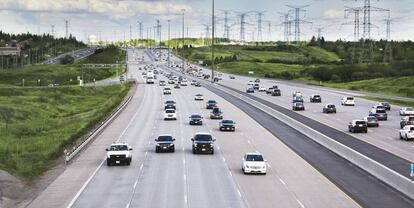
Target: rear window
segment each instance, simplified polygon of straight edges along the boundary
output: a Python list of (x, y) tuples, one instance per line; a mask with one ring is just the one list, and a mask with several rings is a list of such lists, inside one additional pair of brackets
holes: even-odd
[(414, 117), (409, 117), (408, 121), (409, 120), (410, 121), (414, 121)]
[(365, 123), (365, 121), (356, 121), (356, 125), (364, 125)]
[(176, 111), (172, 110), (166, 110), (166, 113), (174, 113)]
[(263, 155), (247, 155), (246, 160), (247, 161), (264, 161), (263, 157), (261, 156)]
[(386, 110), (381, 109), (377, 109), (376, 112), (377, 113), (386, 113)]
[(329, 105), (326, 107), (331, 108), (335, 108), (335, 105)]
[(410, 127), (410, 131), (414, 131), (414, 127)]
[(352, 97), (347, 97), (347, 100), (354, 100), (354, 98)]
[(320, 95), (315, 95), (312, 97), (316, 98), (320, 98)]

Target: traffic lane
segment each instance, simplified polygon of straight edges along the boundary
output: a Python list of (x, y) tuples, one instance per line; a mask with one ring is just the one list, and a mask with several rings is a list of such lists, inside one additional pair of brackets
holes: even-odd
[(216, 144), (214, 154), (212, 155), (197, 154), (197, 155), (192, 154), (192, 143), (190, 139), (193, 137), (196, 132), (211, 132), (211, 129), (207, 125), (197, 126), (190, 126), (188, 122), (188, 117), (193, 114), (202, 114), (201, 109), (194, 104), (194, 97), (188, 94), (187, 89), (191, 88), (189, 86), (173, 91), (179, 95), (177, 101), (183, 110), (181, 112), (181, 122), (187, 127), (183, 134), (185, 145), (186, 159), (186, 176), (188, 183), (188, 203), (190, 207), (245, 207), (245, 206), (239, 194), (238, 188), (228, 171), (226, 164), (222, 159), (222, 156), (218, 150), (219, 147)]
[[(348, 123), (354, 119), (361, 119), (368, 114), (369, 109), (376, 103), (357, 98), (357, 106), (341, 106), (340, 103), (341, 96), (330, 93), (322, 94), (323, 103), (309, 103), (308, 97), (311, 93), (306, 91), (304, 94), (306, 110), (298, 113), (330, 126), (341, 131), (349, 133), (347, 131)], [(411, 161), (414, 161), (414, 152), (412, 151), (413, 147), (409, 143), (399, 140), (398, 134), (400, 117), (398, 115), (398, 110), (394, 107), (390, 113), (389, 111), (389, 120), (380, 122), (380, 128), (369, 128), (369, 134), (349, 134), (354, 137), (367, 142), (394, 154)], [(287, 109), (291, 109), (292, 101), (292, 92), (296, 90), (300, 91), (302, 89), (293, 89), (283, 88), (281, 85), (282, 97), (276, 97), (263, 93), (255, 92), (253, 95), (281, 106)], [(325, 103), (334, 103), (337, 107), (337, 114), (329, 115), (324, 115), (321, 111)], [(242, 87), (248, 84), (247, 83), (243, 84), (234, 80), (226, 80), (226, 81), (220, 83), (242, 91), (246, 90)], [(301, 92), (305, 92), (303, 88)]]
[[(301, 207), (301, 205), (313, 207), (325, 207), (329, 206), (342, 207), (357, 207), (357, 204), (321, 174), (255, 121), (240, 110), (222, 98), (203, 88), (193, 88), (192, 93), (185, 93), (189, 95), (199, 93), (204, 94), (205, 100), (210, 99), (214, 99), (219, 102), (219, 106), (223, 110), (225, 119), (234, 119), (237, 123), (236, 132), (222, 132), (218, 130), (219, 121), (208, 119), (205, 120), (206, 125), (212, 130), (217, 139), (220, 149), (230, 170), (236, 179), (237, 183), (241, 185), (241, 192), (246, 198), (249, 206), (254, 207), (273, 207), (276, 205), (283, 207)], [(257, 152), (261, 152), (268, 161), (268, 174), (265, 176), (258, 176), (254, 175), (248, 176), (244, 175), (241, 170), (241, 164), (243, 155), (247, 152)], [(200, 108), (205, 109), (205, 101), (197, 104)], [(209, 111), (203, 110), (205, 116), (208, 117)]]
[(157, 96), (154, 96), (154, 89), (150, 86), (145, 86), (144, 103), (140, 109), (134, 113), (135, 117), (130, 123), (130, 127), (121, 135), (120, 142), (126, 142), (134, 148), (132, 161), (130, 166), (108, 166), (104, 163), (97, 172), (90, 182), (83, 191), (73, 206), (74, 207), (112, 207), (121, 205), (125, 207), (133, 194), (134, 187), (133, 186), (141, 171), (140, 166), (146, 162), (146, 156), (145, 152), (147, 151), (148, 139), (150, 137), (155, 118), (157, 105)]
[[(186, 207), (185, 197), (186, 195), (186, 185), (184, 180), (185, 170), (183, 160), (184, 157), (183, 144), (181, 140), (182, 125), (177, 121), (167, 121), (163, 120), (163, 106), (161, 105), (158, 110), (157, 121), (153, 129), (147, 150), (147, 161), (143, 168), (140, 179), (136, 185), (136, 191), (131, 201), (130, 207), (140, 207), (144, 204), (147, 207)], [(155, 138), (161, 134), (170, 134), (178, 140), (175, 143), (175, 153), (155, 153)], [(175, 95), (162, 95), (161, 99), (157, 101), (162, 104), (165, 99), (175, 99)], [(161, 87), (156, 87), (158, 88), (155, 93), (161, 94), (162, 92)]]

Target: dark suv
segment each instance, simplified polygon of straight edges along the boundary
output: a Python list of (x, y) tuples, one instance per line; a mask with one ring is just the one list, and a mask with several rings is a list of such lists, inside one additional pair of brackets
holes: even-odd
[(189, 118), (189, 124), (192, 125), (202, 125), (203, 120), (202, 122), (203, 117), (201, 115), (193, 114), (195, 115), (191, 115)]
[(236, 123), (234, 121), (230, 120), (224, 120), (219, 123), (219, 127), (220, 131), (235, 131), (235, 125)]
[(172, 100), (168, 100), (164, 103), (165, 105), (164, 110), (169, 109), (174, 109), (175, 111), (176, 107), (176, 102)]
[(206, 104), (206, 108), (208, 109), (212, 109), (216, 107), (217, 107), (217, 102), (214, 100), (208, 100)]
[(215, 107), (215, 109), (214, 107), (210, 114), (210, 119), (221, 119), (223, 118), (223, 114), (221, 110), (219, 108)]
[(277, 88), (274, 88), (272, 92), (271, 93), (272, 96), (281, 96), (281, 90)]
[(320, 95), (318, 94), (314, 94), (310, 96), (310, 102), (313, 103), (321, 103), (322, 101), (322, 99)]
[(366, 122), (363, 120), (353, 120), (353, 121), (349, 123), (348, 128), (349, 132), (356, 133), (356, 132), (360, 132), (367, 133), (368, 131), (367, 122)]
[(155, 140), (156, 144), (155, 149), (156, 153), (161, 152), (175, 152), (175, 147), (174, 143), (175, 139), (170, 135), (161, 135), (156, 139)]
[(405, 127), (403, 126), (410, 125), (414, 125), (414, 116), (406, 116), (402, 118), (400, 124), (401, 129)]
[(194, 137), (192, 139), (191, 137), (192, 144), (192, 148), (193, 154), (202, 153), (207, 153), (214, 154), (214, 142), (215, 140), (210, 133), (196, 133)]
[(323, 108), (323, 113), (336, 113), (336, 106), (333, 104), (326, 104)]

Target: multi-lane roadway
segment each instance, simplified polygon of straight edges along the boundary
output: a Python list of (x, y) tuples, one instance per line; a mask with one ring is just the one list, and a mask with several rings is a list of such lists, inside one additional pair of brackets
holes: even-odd
[[(129, 50), (128, 54), (130, 61), (144, 56), (144, 61), (137, 65), (130, 65), (128, 78), (137, 79), (137, 85), (131, 102), (118, 118), (76, 158), (56, 180), (31, 203), (28, 207), (300, 207), (349, 207), (370, 206), (369, 202), (374, 198), (367, 193), (349, 193), (342, 187), (342, 183), (322, 173), (305, 158), (309, 153), (298, 154), (297, 149), (292, 149), (283, 139), (294, 137), (301, 138), (303, 135), (280, 124), (250, 106), (246, 105), (206, 84), (206, 88), (190, 86), (172, 89), (172, 95), (162, 95), (162, 88), (157, 83), (152, 85), (145, 84), (142, 74), (143, 66), (153, 64), (154, 57), (145, 50)], [(321, 105), (305, 103), (307, 109), (303, 114), (345, 132), (346, 128), (341, 122), (347, 123), (357, 112), (365, 115), (372, 103), (357, 99), (357, 107), (339, 107), (338, 102), (339, 94), (321, 91), (323, 101), (337, 103), (339, 114), (326, 116), (321, 113)], [(105, 148), (115, 141), (126, 142), (133, 147), (133, 158), (130, 166), (107, 166), (104, 162), (106, 155)], [(242, 157), (247, 152), (261, 152), (267, 161), (268, 175), (244, 175), (241, 170)], [(210, 132), (216, 140), (214, 155), (193, 155), (191, 149), (191, 138), (197, 132)], [(224, 117), (237, 122), (236, 132), (222, 132), (218, 130), (219, 121), (208, 119), (210, 111), (205, 108), (206, 99), (215, 99), (224, 113)], [(306, 89), (295, 89), (279, 84), (283, 96), (277, 98), (255, 93), (259, 98), (275, 102), (286, 108), (291, 108), (291, 91), (300, 90), (306, 95), (315, 92)], [(170, 134), (175, 137), (176, 153), (155, 153), (155, 138), (160, 134)], [(350, 164), (313, 143), (309, 143), (311, 150), (321, 151), (317, 157), (326, 158), (326, 166), (342, 162), (342, 168)], [(177, 101), (177, 121), (163, 121), (163, 103), (167, 98)], [(225, 76), (221, 83), (244, 91), (248, 78), (238, 77), (232, 81)], [(379, 135), (387, 128), (395, 128), (392, 123), (396, 118), (392, 115), (388, 124), (382, 124), (380, 128), (356, 138), (370, 140), (364, 137)], [(203, 126), (189, 126), (188, 117), (193, 114), (201, 114), (204, 118)], [(390, 202), (402, 200), (394, 205), (400, 207), (413, 207), (412, 201), (390, 195)], [(404, 151), (408, 143), (393, 145), (395, 154), (412, 157), (411, 153)], [(194, 97), (198, 92), (204, 95), (205, 101), (195, 101)], [(158, 70), (167, 72), (174, 71), (159, 65)], [(271, 86), (275, 82), (266, 80), (261, 84)], [(350, 165), (348, 171), (363, 172)], [(160, 74), (158, 80), (168, 80)], [(381, 204), (373, 203), (371, 206), (381, 207)], [(386, 202), (383, 207), (391, 206)], [(387, 188), (390, 194), (396, 194)], [(360, 194), (362, 199), (354, 196)], [(274, 127), (266, 126), (266, 122)]]

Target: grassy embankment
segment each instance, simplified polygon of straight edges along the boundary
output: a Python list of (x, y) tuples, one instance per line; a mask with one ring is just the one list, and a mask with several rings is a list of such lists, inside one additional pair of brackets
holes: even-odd
[(23, 88), (0, 88), (0, 115), (2, 115), (0, 122), (0, 168), (7, 171), (16, 176), (29, 182), (39, 177), (44, 171), (53, 166), (55, 160), (63, 154), (63, 149), (89, 130), (97, 123), (103, 119), (113, 108), (119, 104), (129, 90), (130, 85), (114, 85), (116, 86), (98, 87), (82, 87), (46, 88), (25, 89)]
[[(319, 84), (319, 81), (315, 80), (309, 73), (309, 69), (320, 67), (324, 67), (334, 69), (343, 65), (337, 65), (340, 60), (339, 55), (314, 46), (291, 46), (284, 48), (264, 48), (260, 46), (255, 47), (251, 46), (217, 46), (216, 53), (217, 70), (225, 72), (249, 76), (249, 71), (254, 71), (254, 76), (290, 80), (298, 82), (314, 84)], [(354, 73), (359, 74), (354, 76), (368, 80), (343, 82), (336, 80), (323, 82), (323, 86), (385, 94), (395, 96), (410, 97), (414, 97), (414, 77), (410, 76), (406, 77), (390, 77), (374, 79), (370, 79), (367, 75), (375, 75), (379, 73), (375, 72), (366, 72), (362, 73), (349, 70), (341, 72), (346, 74), (352, 77)], [(192, 48), (185, 51), (185, 57), (195, 64), (198, 60), (204, 60), (206, 64), (211, 63), (211, 48), (207, 47), (202, 47), (198, 48)], [(225, 61), (220, 61), (221, 57), (230, 59), (233, 55), (237, 57), (237, 60)], [(391, 66), (384, 65), (384, 71), (388, 71), (392, 70)], [(357, 65), (356, 67), (364, 69), (365, 65)], [(342, 78), (335, 75), (330, 78)], [(339, 68), (337, 73), (341, 73)]]
[(92, 55), (82, 60), (78, 63), (66, 65), (38, 65), (28, 66), (21, 68), (4, 70), (0, 70), (0, 85), (5, 86), (9, 85), (14, 86), (22, 86), (24, 81), (24, 86), (39, 86), (38, 80), (40, 80), (40, 86), (46, 86), (52, 83), (57, 83), (61, 85), (74, 85), (78, 84), (77, 77), (83, 75), (85, 82), (92, 82), (95, 77), (96, 81), (114, 76), (117, 72), (117, 68), (109, 69), (82, 69), (82, 64), (91, 63), (115, 63), (118, 59), (122, 64), (125, 59), (125, 52), (117, 48), (107, 48), (101, 53)]

